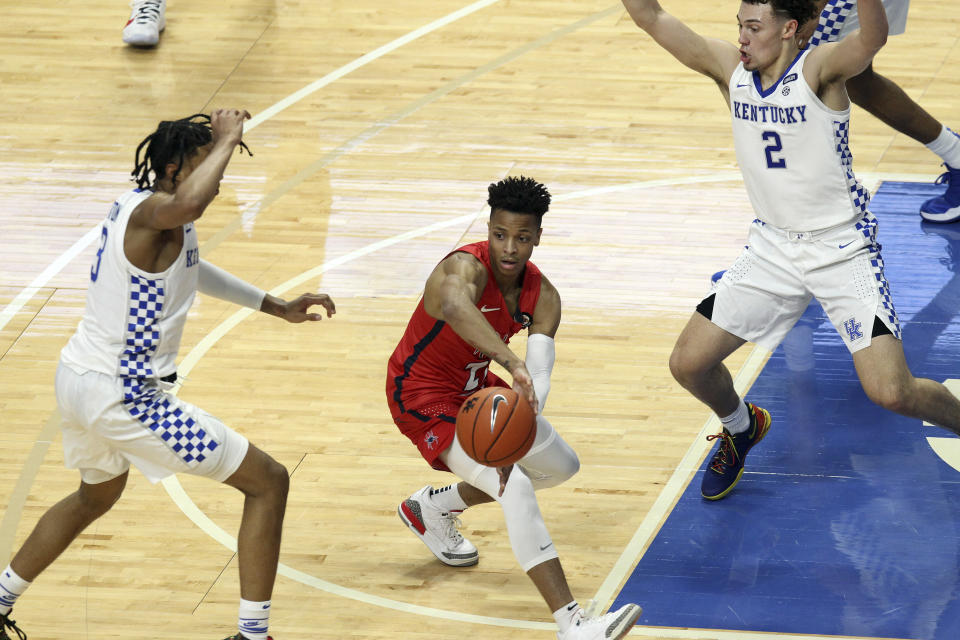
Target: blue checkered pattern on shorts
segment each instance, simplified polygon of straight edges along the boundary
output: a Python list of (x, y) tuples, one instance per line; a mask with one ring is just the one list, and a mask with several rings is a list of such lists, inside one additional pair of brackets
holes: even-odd
[(824, 42), (833, 42), (837, 40), (844, 23), (851, 12), (855, 3), (850, 0), (829, 0), (820, 15), (817, 27), (809, 42), (809, 47), (812, 48)]
[(181, 407), (171, 406), (171, 397), (159, 392), (155, 386), (146, 384), (146, 379), (155, 376), (150, 362), (159, 345), (160, 337), (158, 326), (164, 304), (164, 283), (162, 279), (153, 280), (135, 275), (130, 275), (129, 309), (125, 341), (126, 347), (120, 360), (120, 374), (124, 388), (124, 405), (129, 413), (153, 432), (189, 466), (194, 466), (205, 460), (206, 454), (220, 446), (196, 422), (192, 417), (185, 415)]
[(902, 334), (898, 316), (894, 306), (889, 285), (884, 273), (884, 265), (881, 253), (881, 245), (876, 242), (877, 225), (876, 218), (868, 211), (856, 224), (856, 228), (867, 238), (871, 240), (870, 251), (872, 255), (870, 259), (884, 311), (895, 338), (902, 339)]
[(852, 169), (852, 153), (849, 146), (849, 121), (844, 122), (834, 121), (834, 132), (836, 144), (836, 151), (840, 157), (841, 163), (844, 169), (851, 198), (851, 202), (856, 212), (864, 213), (870, 200), (869, 191), (856, 179)]
[(194, 466), (204, 461), (207, 453), (214, 451), (219, 445), (193, 418), (185, 414), (180, 407), (172, 406), (170, 397), (160, 393), (153, 387), (144, 388), (141, 381), (134, 385), (139, 392), (133, 400), (125, 402), (128, 412), (151, 430), (175, 453), (189, 466)]

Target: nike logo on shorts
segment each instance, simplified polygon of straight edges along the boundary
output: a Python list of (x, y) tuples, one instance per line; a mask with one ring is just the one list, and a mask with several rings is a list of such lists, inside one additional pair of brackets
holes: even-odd
[(494, 308), (488, 307), (484, 304), (480, 309), (482, 313), (485, 313), (500, 310), (500, 307), (496, 307)]
[(854, 242), (855, 241), (852, 241), (845, 244), (839, 245), (840, 250), (841, 249), (845, 248)]

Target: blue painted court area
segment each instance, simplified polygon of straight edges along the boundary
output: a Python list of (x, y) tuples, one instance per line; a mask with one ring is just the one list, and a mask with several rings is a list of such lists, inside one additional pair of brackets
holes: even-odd
[[(622, 590), (613, 607), (632, 601), (644, 605), (640, 625), (811, 634), (949, 640), (960, 638), (960, 473), (935, 454), (925, 437), (954, 437), (948, 432), (887, 412), (872, 404), (860, 388), (850, 356), (817, 303), (813, 304), (769, 361), (746, 397), (771, 412), (774, 420), (768, 437), (748, 455), (744, 477), (729, 498), (713, 503), (700, 498), (701, 468)], [(942, 381), (960, 376), (960, 225), (923, 224), (917, 212), (920, 203), (944, 189), (930, 185), (887, 182), (879, 189), (870, 206), (880, 222), (879, 238), (893, 297), (901, 320), (906, 356), (915, 375)]]

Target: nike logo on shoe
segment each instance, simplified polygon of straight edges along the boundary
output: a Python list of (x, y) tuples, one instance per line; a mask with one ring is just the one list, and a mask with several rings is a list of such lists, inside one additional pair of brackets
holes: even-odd
[(482, 313), (485, 313), (499, 310), (502, 308), (498, 307), (492, 308), (493, 307), (488, 307), (484, 304), (480, 309)]

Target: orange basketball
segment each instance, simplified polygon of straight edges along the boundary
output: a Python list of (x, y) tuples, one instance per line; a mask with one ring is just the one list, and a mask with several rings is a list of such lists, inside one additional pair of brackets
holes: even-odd
[(513, 464), (527, 453), (535, 440), (536, 432), (536, 418), (528, 402), (511, 389), (503, 387), (489, 387), (477, 391), (466, 399), (459, 410), (456, 421), (457, 438), (465, 452), (473, 459), (486, 466), (501, 467)]

